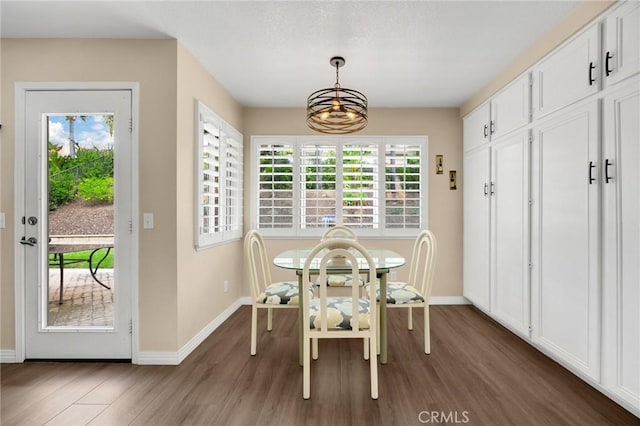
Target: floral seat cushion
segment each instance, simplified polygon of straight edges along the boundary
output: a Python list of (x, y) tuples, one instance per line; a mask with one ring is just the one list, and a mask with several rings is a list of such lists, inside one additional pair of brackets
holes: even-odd
[[(327, 328), (331, 330), (352, 330), (352, 302), (350, 297), (329, 297), (327, 300)], [(361, 298), (358, 303), (359, 321), (358, 329), (368, 329), (370, 326), (370, 301)], [(311, 329), (317, 329), (321, 328), (320, 306), (320, 299), (315, 298), (310, 301), (310, 323)]]
[[(402, 304), (421, 303), (426, 301), (418, 289), (405, 283), (399, 282), (389, 282), (387, 285), (387, 304)], [(377, 301), (380, 301), (380, 293), (379, 282), (377, 286), (376, 297)]]
[[(257, 299), (257, 303), (263, 304), (278, 305), (286, 304), (293, 305), (299, 305), (299, 299), (298, 282), (277, 282), (268, 286), (263, 293), (260, 294)], [(310, 297), (312, 297), (313, 293), (311, 289), (309, 289), (310, 293)]]
[[(338, 274), (336, 275), (331, 275), (327, 276), (327, 285), (330, 287), (351, 287), (354, 281), (351, 275), (344, 275)], [(362, 279), (358, 277), (357, 281), (359, 286), (362, 286), (364, 283)]]

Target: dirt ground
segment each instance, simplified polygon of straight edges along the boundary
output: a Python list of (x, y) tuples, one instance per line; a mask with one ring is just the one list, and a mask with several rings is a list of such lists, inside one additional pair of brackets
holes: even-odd
[(113, 204), (92, 204), (84, 202), (79, 199), (68, 204), (61, 206), (57, 210), (49, 212), (49, 235), (109, 235), (113, 234), (113, 221), (114, 217), (113, 208)]

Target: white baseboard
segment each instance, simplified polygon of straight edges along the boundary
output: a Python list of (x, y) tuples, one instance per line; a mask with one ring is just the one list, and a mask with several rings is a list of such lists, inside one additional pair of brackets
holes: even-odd
[(240, 298), (208, 324), (182, 347), (176, 352), (139, 352), (137, 364), (152, 365), (178, 365), (212, 333), (238, 309), (243, 303), (244, 298)]
[(0, 363), (16, 363), (16, 355), (15, 350), (0, 350)]

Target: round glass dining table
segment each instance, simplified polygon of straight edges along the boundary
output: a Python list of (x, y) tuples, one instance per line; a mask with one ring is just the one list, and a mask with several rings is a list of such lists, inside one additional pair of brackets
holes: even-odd
[[(390, 269), (399, 267), (405, 265), (405, 259), (399, 254), (391, 250), (375, 248), (367, 248), (375, 263), (376, 273), (380, 283), (380, 294), (386, 294), (387, 282), (387, 275)], [(274, 257), (273, 262), (275, 266), (286, 269), (295, 270), (298, 277), (299, 294), (302, 294), (303, 288), (302, 272), (306, 259), (313, 248), (298, 248), (296, 249), (290, 249), (280, 253)], [(380, 364), (387, 364), (387, 297), (382, 297), (380, 301)], [(302, 365), (303, 317), (302, 309), (299, 309), (299, 355), (300, 365)], [(310, 269), (312, 273), (318, 270), (321, 257), (324, 253), (320, 252), (318, 256), (312, 261)], [(350, 270), (344, 270), (339, 267), (329, 268), (332, 273), (350, 273)], [(362, 272), (367, 272), (366, 262), (364, 258), (358, 258)]]

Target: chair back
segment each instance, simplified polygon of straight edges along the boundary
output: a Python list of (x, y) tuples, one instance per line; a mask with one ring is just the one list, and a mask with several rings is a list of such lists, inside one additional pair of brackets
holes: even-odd
[(336, 225), (328, 229), (324, 232), (322, 236), (321, 241), (332, 238), (341, 238), (348, 239), (357, 240), (357, 236), (354, 231), (350, 228), (344, 225)]
[[(319, 282), (326, 282), (328, 275), (337, 273), (344, 274), (350, 274), (355, 277), (368, 272), (372, 277), (376, 277), (375, 262), (366, 249), (359, 243), (353, 239), (336, 240), (328, 239), (315, 246), (307, 257), (303, 269), (303, 276), (319, 275)], [(350, 330), (346, 328), (336, 327), (336, 322), (342, 319), (335, 317), (328, 307), (328, 301), (333, 298), (328, 297), (327, 286), (321, 285), (319, 289), (319, 311), (314, 322), (314, 330), (324, 334), (334, 331), (346, 332), (351, 331), (355, 333), (359, 332), (361, 323), (366, 318), (360, 318), (359, 306), (361, 302), (359, 294), (360, 287), (356, 285), (352, 286), (350, 299), (345, 303), (351, 303), (351, 311)], [(303, 292), (303, 304), (305, 323), (305, 335), (313, 328), (310, 319), (310, 292)], [(375, 304), (370, 310), (368, 321), (369, 325), (368, 329), (374, 331), (377, 325)], [(370, 293), (368, 300), (376, 300), (376, 285), (368, 286)], [(310, 269), (313, 263), (315, 269)]]
[(262, 237), (259, 232), (255, 230), (251, 230), (245, 235), (244, 244), (245, 259), (249, 267), (250, 273), (250, 285), (253, 298), (255, 301), (264, 290), (272, 281), (270, 271), (270, 265), (268, 260), (266, 248)]
[(426, 299), (430, 296), (437, 254), (437, 242), (433, 233), (429, 230), (424, 230), (417, 236), (413, 249), (408, 284), (420, 290)]

